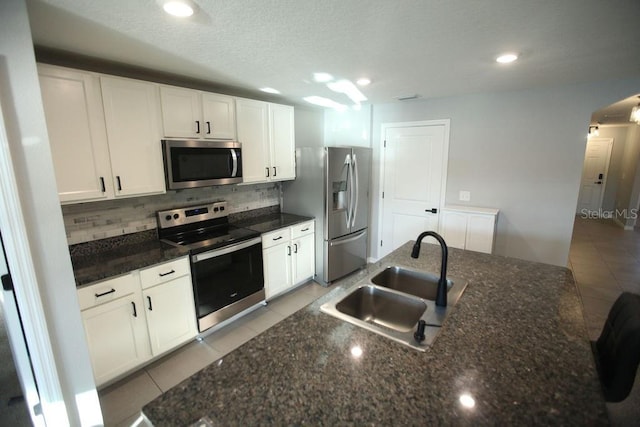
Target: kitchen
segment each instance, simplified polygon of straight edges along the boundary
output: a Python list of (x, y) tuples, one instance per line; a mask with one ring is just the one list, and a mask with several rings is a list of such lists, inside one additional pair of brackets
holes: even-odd
[[(497, 253), (512, 253), (515, 257), (563, 265), (566, 261), (584, 147), (584, 134), (591, 112), (637, 91), (637, 75), (630, 73), (612, 80), (602, 74), (582, 82), (571, 80), (549, 86), (501, 93), (488, 91), (437, 98), (427, 102), (410, 102), (400, 105), (386, 104), (375, 107), (370, 140), (374, 157), (372, 163), (378, 165), (379, 125), (383, 122), (451, 118), (452, 128), (447, 201), (458, 201), (458, 190), (471, 190), (473, 202), (501, 208), (505, 219), (498, 227)], [(48, 312), (58, 321), (50, 320), (60, 353), (75, 361), (77, 344), (71, 338), (83, 334), (79, 324), (69, 323), (64, 308), (53, 303), (75, 300), (73, 290), (64, 289), (72, 274), (68, 258), (57, 259), (53, 255), (67, 245), (60, 217), (45, 220), (36, 217), (35, 212), (58, 212), (59, 205), (51, 179), (51, 165), (39, 156), (27, 156), (21, 147), (11, 146), (18, 181), (31, 190), (21, 194), (22, 215), (30, 226), (28, 241), (34, 254), (33, 261), (37, 265)], [(32, 43), (21, 7), (16, 19), (3, 24), (8, 45), (2, 47), (9, 59), (6, 65), (12, 77), (11, 92), (22, 94), (13, 100), (16, 104), (14, 137), (23, 140), (19, 135), (46, 138), (43, 134), (44, 118), (35, 119), (29, 112), (42, 110), (37, 105), (38, 96), (30, 90), (36, 76), (29, 55)], [(86, 360), (72, 363), (78, 373), (65, 377), (62, 395), (72, 390), (91, 390), (90, 382), (81, 375), (83, 364), (85, 374), (90, 368)], [(311, 129), (321, 135), (324, 127), (330, 125), (322, 122), (322, 114), (301, 108), (296, 114), (296, 123), (308, 123), (307, 132)], [(548, 164), (548, 169), (542, 175), (535, 164)], [(371, 230), (378, 230), (377, 218), (372, 216)], [(540, 207), (554, 206), (541, 216)], [(337, 139), (341, 135), (327, 134), (327, 139)], [(37, 145), (25, 145), (24, 150), (34, 150)], [(376, 170), (371, 185), (377, 185)], [(499, 120), (499, 128), (489, 125)], [(3, 17), (15, 16), (13, 10)], [(482, 179), (487, 179), (489, 185), (483, 185)], [(372, 211), (377, 210), (375, 198)], [(305, 136), (296, 136), (296, 140), (302, 140)], [(509, 141), (520, 141), (515, 146)], [(515, 176), (519, 185), (513, 185)]]

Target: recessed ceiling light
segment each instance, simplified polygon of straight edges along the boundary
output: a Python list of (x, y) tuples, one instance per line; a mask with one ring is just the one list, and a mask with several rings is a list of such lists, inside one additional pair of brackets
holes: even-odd
[(348, 107), (344, 105), (330, 99), (318, 96), (309, 96), (304, 98), (303, 99), (307, 102), (316, 105), (324, 107), (333, 108), (338, 111), (345, 111)]
[(514, 53), (506, 53), (501, 55), (496, 58), (496, 62), (503, 64), (511, 63), (517, 60), (518, 59), (518, 55)]
[(192, 6), (188, 1), (182, 0), (168, 0), (163, 2), (162, 1), (162, 6), (166, 13), (178, 17), (188, 17), (194, 14), (194, 10)]
[(325, 83), (333, 80), (333, 76), (330, 74), (323, 72), (317, 72), (313, 74), (314, 81), (320, 83)]
[(371, 82), (372, 81), (368, 78), (364, 77), (359, 79), (355, 82), (360, 86), (366, 86), (370, 84)]
[(259, 89), (261, 90), (261, 91), (272, 94), (280, 94), (281, 92), (276, 89), (269, 87), (264, 87)]

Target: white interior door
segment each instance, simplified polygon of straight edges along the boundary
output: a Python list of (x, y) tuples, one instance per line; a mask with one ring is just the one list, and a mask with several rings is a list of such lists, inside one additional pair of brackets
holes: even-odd
[(444, 203), (444, 193), (448, 155), (448, 121), (439, 121), (383, 125), (383, 135), (384, 139), (382, 151), (383, 191), (381, 229), (381, 256), (384, 256), (410, 240), (415, 240), (420, 232), (430, 230), (437, 231), (441, 209)]
[(597, 213), (601, 210), (611, 153), (613, 142), (613, 138), (590, 138), (587, 143), (587, 147), (585, 155), (582, 178), (577, 209), (577, 213), (580, 214), (588, 212), (592, 213)]

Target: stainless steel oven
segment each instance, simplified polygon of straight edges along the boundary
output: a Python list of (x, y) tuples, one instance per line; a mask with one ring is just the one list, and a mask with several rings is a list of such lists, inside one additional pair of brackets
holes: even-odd
[(170, 244), (188, 247), (190, 252), (192, 280), (199, 328), (201, 332), (265, 300), (261, 235), (256, 231), (234, 226), (228, 223), (227, 206), (225, 201), (203, 205), (157, 212), (159, 236), (162, 240)]

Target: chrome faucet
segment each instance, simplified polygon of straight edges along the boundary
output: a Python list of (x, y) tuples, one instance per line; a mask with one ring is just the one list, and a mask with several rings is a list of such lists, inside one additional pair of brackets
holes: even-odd
[(433, 231), (427, 231), (421, 233), (418, 237), (413, 247), (411, 255), (412, 258), (418, 258), (420, 252), (421, 242), (425, 236), (432, 236), (439, 242), (442, 254), (441, 261), (441, 267), (440, 276), (437, 289), (436, 301), (436, 305), (444, 307), (447, 306), (447, 283), (446, 274), (448, 255), (448, 248), (443, 238), (437, 233)]

